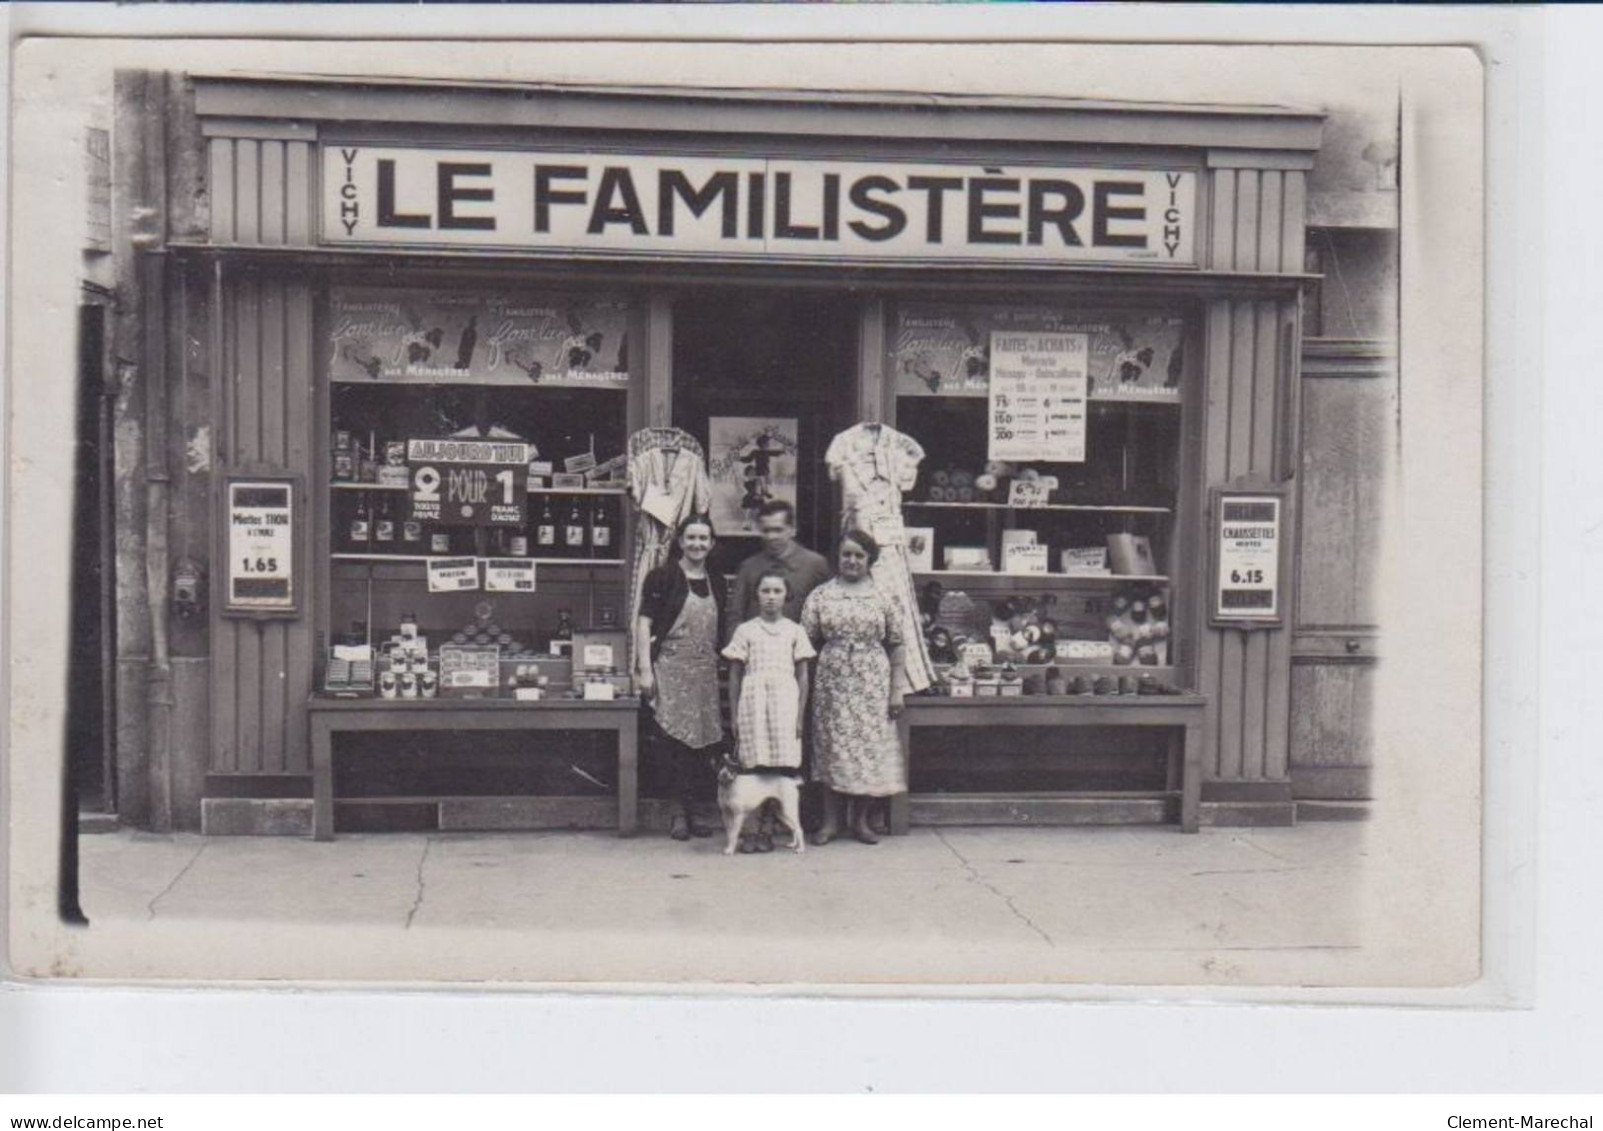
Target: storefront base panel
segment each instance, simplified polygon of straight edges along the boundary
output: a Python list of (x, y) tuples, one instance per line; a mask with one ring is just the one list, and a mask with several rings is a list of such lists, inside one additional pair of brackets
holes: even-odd
[(201, 833), (211, 836), (311, 836), (313, 809), (311, 799), (263, 798), (258, 799), (207, 797), (200, 803)]
[[(336, 801), (336, 828), (339, 833), (404, 832), (616, 831), (618, 815), (615, 800), (588, 797), (412, 798)], [(1039, 795), (912, 795), (909, 812), (913, 827), (1055, 827), (1176, 825), (1179, 818), (1179, 798), (1168, 795), (1057, 796)], [(212, 798), (202, 801), (201, 832), (209, 836), (311, 836), (312, 806), (309, 800), (278, 798)], [(1206, 827), (1288, 827), (1307, 820), (1367, 820), (1367, 805), (1203, 802), (1199, 822)], [(667, 833), (675, 809), (670, 803), (656, 799), (640, 800), (640, 832), (644, 835)], [(703, 820), (716, 828), (721, 821), (710, 804), (700, 813)]]
[(1368, 801), (1298, 801), (1297, 806), (1297, 823), (1341, 821), (1368, 821), (1372, 810)]
[(1180, 803), (1178, 796), (1147, 796), (1126, 794), (1094, 796), (1013, 795), (971, 795), (949, 796), (913, 794), (909, 800), (909, 817), (912, 826), (987, 826), (1032, 827), (1171, 824), (1179, 821)]
[(1297, 823), (1298, 808), (1296, 802), (1214, 802), (1204, 801), (1200, 808), (1200, 824), (1206, 827), (1290, 827)]

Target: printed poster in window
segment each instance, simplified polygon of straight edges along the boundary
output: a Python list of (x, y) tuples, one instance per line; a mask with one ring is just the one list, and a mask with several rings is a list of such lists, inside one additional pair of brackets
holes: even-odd
[(781, 500), (797, 505), (798, 421), (792, 418), (711, 417), (709, 421), (709, 472), (712, 494), (711, 516), (717, 536), (756, 536), (758, 510), (766, 501)]
[(1074, 333), (1088, 336), (1087, 391), (1090, 400), (1178, 401), (1185, 371), (1183, 320), (1174, 317), (1102, 316), (1095, 313), (1035, 306), (1004, 308), (978, 305), (913, 303), (899, 307), (892, 333), (892, 360), (898, 396), (988, 396), (991, 334), (999, 332)]
[(329, 365), (332, 381), (354, 383), (411, 383), (622, 388), (628, 386), (628, 305), (622, 301), (526, 292), (461, 292), (375, 288), (335, 288), (330, 296)]

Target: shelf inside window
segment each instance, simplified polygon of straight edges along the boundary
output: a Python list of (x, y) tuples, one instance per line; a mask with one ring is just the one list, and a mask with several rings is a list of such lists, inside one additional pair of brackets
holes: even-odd
[[(470, 552), (448, 555), (410, 555), (336, 552), (329, 556), (335, 562), (387, 563), (398, 564), (425, 563), (432, 560), (449, 560), (468, 557), (497, 557), (497, 555), (478, 555)], [(597, 567), (621, 567), (626, 563), (621, 559), (545, 558), (537, 557), (532, 559), (536, 565), (548, 566)]]
[(985, 571), (935, 570), (931, 571), (915, 571), (913, 576), (923, 579), (961, 578), (966, 580), (979, 579), (993, 579), (1010, 582), (1082, 582), (1094, 584), (1144, 583), (1149, 584), (1169, 584), (1170, 578), (1165, 575), (1118, 575), (1050, 573), (1008, 573), (1000, 571)]
[[(579, 495), (590, 496), (620, 496), (627, 493), (627, 489), (622, 487), (548, 488), (539, 488), (531, 486), (527, 489), (529, 494), (542, 494), (573, 496)], [(337, 490), (358, 490), (388, 492), (410, 492), (411, 488), (407, 485), (392, 485), (369, 482), (335, 481), (330, 484), (331, 488)]]
[(903, 508), (929, 508), (1010, 511), (1020, 516), (1034, 511), (1172, 515), (1172, 508), (1164, 507), (1129, 505), (1052, 504), (1029, 507), (1014, 507), (998, 502), (958, 502), (923, 500), (902, 500)]

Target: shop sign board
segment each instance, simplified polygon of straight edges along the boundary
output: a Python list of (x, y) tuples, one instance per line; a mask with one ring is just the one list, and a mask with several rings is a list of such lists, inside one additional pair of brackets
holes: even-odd
[(299, 608), (295, 581), (298, 519), (295, 504), (298, 480), (292, 477), (238, 477), (226, 478), (224, 491), (226, 568), (224, 613), (295, 615)]
[(527, 519), (527, 466), (536, 453), (533, 446), (522, 442), (444, 438), (408, 440), (407, 459), (410, 477), (410, 516), (413, 520), (459, 526), (525, 526)]
[(627, 388), (629, 304), (621, 299), (515, 290), (438, 290), (385, 287), (335, 287), (329, 302), (328, 364), (331, 381), (349, 384), (398, 383)]
[(1021, 461), (1081, 462), (1085, 461), (1088, 340), (1086, 334), (1060, 334), (993, 332), (990, 343), (988, 458), (992, 460)]
[(987, 396), (989, 384), (991, 336), (996, 332), (1076, 333), (1088, 336), (1088, 397), (1092, 400), (1142, 401), (1178, 404), (1185, 372), (1184, 321), (1173, 316), (1099, 315), (1083, 310), (1033, 306), (1002, 307), (967, 303), (905, 303), (898, 306), (891, 331), (890, 356), (898, 396)]
[(322, 147), (322, 237), (324, 244), (499, 248), (619, 254), (664, 253), (699, 257), (1150, 264), (1190, 268), (1197, 262), (1196, 172), (1188, 168), (1135, 168), (833, 160), (364, 145), (330, 143)]
[(472, 557), (431, 559), (426, 562), (428, 593), (471, 591), (480, 589), (478, 559)]
[(484, 561), (484, 584), (486, 591), (497, 592), (532, 593), (536, 591), (536, 562), (530, 558), (491, 558)]
[(1245, 628), (1275, 626), (1283, 622), (1281, 578), (1284, 574), (1285, 546), (1283, 514), (1285, 497), (1283, 492), (1266, 490), (1215, 490), (1213, 504), (1216, 525), (1214, 543), (1211, 623)]

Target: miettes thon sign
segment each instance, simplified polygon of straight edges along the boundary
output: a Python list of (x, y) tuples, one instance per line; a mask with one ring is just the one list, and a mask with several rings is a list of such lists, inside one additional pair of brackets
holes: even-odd
[(1194, 266), (1196, 173), (1180, 170), (998, 166), (375, 147), (330, 144), (322, 148), (322, 235), (325, 245), (465, 246), (734, 257), (1127, 263)]

